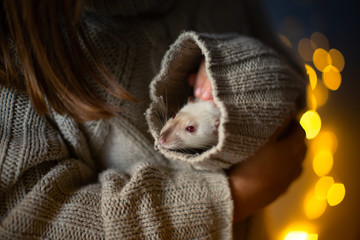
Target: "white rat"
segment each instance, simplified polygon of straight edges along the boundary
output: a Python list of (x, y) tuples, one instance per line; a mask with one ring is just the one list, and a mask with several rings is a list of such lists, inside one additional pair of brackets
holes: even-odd
[(218, 138), (218, 129), (220, 117), (220, 111), (216, 106), (212, 100), (208, 101), (194, 100), (189, 97), (188, 103), (182, 107), (178, 113), (172, 116), (165, 124), (160, 132), (160, 135), (158, 141), (164, 148), (172, 150), (183, 150), (206, 149), (217, 144)]

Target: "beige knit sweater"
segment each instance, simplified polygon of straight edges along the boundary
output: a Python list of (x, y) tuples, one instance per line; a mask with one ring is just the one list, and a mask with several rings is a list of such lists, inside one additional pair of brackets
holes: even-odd
[[(0, 86), (0, 239), (231, 239), (233, 208), (227, 177), (220, 168), (228, 167), (252, 154), (281, 123), (285, 116), (295, 108), (295, 101), (303, 89), (303, 82), (285, 60), (267, 46), (277, 48), (269, 31), (255, 13), (254, 1), (208, 1), (118, 0), (88, 0), (85, 20), (91, 29), (91, 36), (101, 53), (101, 57), (123, 86), (140, 101), (136, 103), (121, 101), (106, 94), (102, 89), (94, 87), (107, 101), (123, 107), (124, 111), (113, 119), (95, 121), (80, 125), (70, 118), (53, 112), (47, 116), (40, 116), (34, 110), (27, 96), (11, 89)], [(158, 99), (165, 94), (165, 87), (173, 102), (183, 99), (179, 86), (185, 87), (185, 75), (201, 60), (202, 54), (206, 57), (207, 70), (214, 89), (214, 97), (222, 112), (219, 145), (199, 156), (192, 156), (156, 151), (153, 146), (159, 125), (153, 116), (160, 107)], [(242, 233), (238, 238), (246, 238), (246, 225), (244, 222)], [(155, 76), (154, 81), (149, 94), (149, 84)], [(144, 114), (151, 103), (147, 113), (148, 127)], [(256, 37), (259, 41), (244, 35)]]

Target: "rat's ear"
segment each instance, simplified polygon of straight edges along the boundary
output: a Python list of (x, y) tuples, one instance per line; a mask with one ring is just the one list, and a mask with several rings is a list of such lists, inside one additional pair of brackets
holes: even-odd
[(188, 105), (190, 103), (194, 103), (194, 97), (193, 96), (189, 96), (187, 101)]

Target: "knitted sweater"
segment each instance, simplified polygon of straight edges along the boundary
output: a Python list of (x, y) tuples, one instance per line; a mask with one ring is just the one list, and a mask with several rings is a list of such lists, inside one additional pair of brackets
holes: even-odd
[[(0, 86), (0, 239), (232, 239), (233, 206), (227, 176), (220, 168), (225, 168), (249, 155), (259, 147), (294, 107), (295, 100), (303, 88), (303, 83), (293, 69), (267, 45), (277, 48), (269, 31), (257, 18), (251, 5), (256, 1), (204, 1), (120, 0), (88, 0), (84, 17), (91, 30), (90, 36), (100, 50), (102, 60), (126, 90), (139, 100), (137, 104), (116, 99), (98, 87), (93, 87), (110, 103), (121, 106), (124, 111), (112, 119), (93, 121), (81, 125), (69, 117), (52, 111), (46, 117), (38, 114), (25, 94)], [(173, 102), (181, 100), (184, 96), (177, 86), (185, 86), (185, 75), (198, 63), (204, 53), (208, 74), (214, 89), (214, 97), (222, 112), (219, 144), (208, 153), (198, 156), (190, 156), (178, 154), (174, 157), (165, 152), (158, 152), (153, 147), (154, 141), (151, 135), (156, 136), (159, 125), (153, 117), (159, 106), (159, 97), (163, 95), (167, 86)], [(250, 34), (266, 44), (245, 36)], [(150, 81), (156, 76), (149, 93)], [(149, 106), (147, 113), (148, 127), (144, 114)], [(236, 237), (245, 238), (245, 223), (243, 235)], [(173, 42), (171, 49), (165, 54)]]

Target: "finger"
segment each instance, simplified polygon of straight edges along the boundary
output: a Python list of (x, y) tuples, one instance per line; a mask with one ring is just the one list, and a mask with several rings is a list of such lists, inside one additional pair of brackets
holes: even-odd
[(200, 99), (202, 94), (202, 91), (203, 81), (199, 76), (198, 74), (196, 77), (194, 89), (194, 95), (195, 97)]
[(199, 77), (202, 78), (201, 80), (203, 84), (202, 85), (202, 91), (201, 96), (200, 98), (205, 101), (207, 100), (211, 100), (213, 99), (212, 92), (212, 87), (209, 79), (206, 72), (205, 60), (204, 58), (200, 66), (199, 71)]
[(195, 97), (202, 99), (201, 98), (202, 94), (206, 85), (206, 83), (208, 80), (206, 73), (205, 63), (205, 59), (203, 59), (199, 67), (195, 82), (194, 93)]
[(212, 88), (209, 80), (206, 76), (206, 80), (203, 86), (201, 97), (202, 100), (204, 101), (208, 100), (212, 100), (213, 99), (212, 92)]
[(190, 74), (187, 80), (189, 86), (193, 87), (195, 84), (197, 73), (193, 73), (191, 74)]
[(206, 81), (206, 78), (203, 76), (198, 72), (198, 74), (196, 76), (194, 89), (194, 93), (195, 97), (200, 99), (203, 91), (203, 87)]

